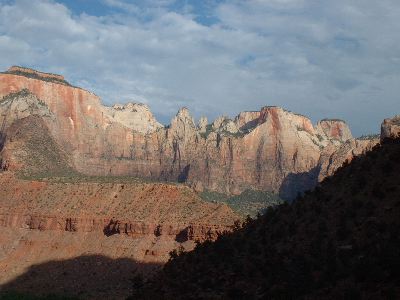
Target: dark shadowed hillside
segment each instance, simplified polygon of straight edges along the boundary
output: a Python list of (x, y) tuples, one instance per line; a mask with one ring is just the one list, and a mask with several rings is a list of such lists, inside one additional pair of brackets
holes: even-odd
[(386, 141), (363, 156), (358, 157), (338, 170), (335, 175), (324, 180), (313, 192), (309, 192), (292, 203), (268, 209), (266, 214), (254, 221), (248, 220), (243, 228), (238, 228), (235, 232), (221, 236), (215, 243), (207, 242), (197, 246), (195, 251), (181, 254), (166, 264), (162, 272), (133, 296), (149, 299), (293, 299), (399, 299), (400, 295), (400, 157), (400, 138)]

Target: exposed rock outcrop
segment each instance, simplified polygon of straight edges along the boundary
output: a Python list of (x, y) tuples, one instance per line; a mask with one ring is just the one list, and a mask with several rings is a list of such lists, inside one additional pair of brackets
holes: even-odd
[[(97, 96), (82, 89), (53, 82), (12, 74), (0, 74), (0, 98), (26, 88), (48, 107), (52, 118), (43, 118), (51, 134), (60, 147), (70, 154), (73, 164), (77, 171), (90, 175), (126, 175), (164, 180), (186, 182), (200, 191), (206, 189), (231, 194), (238, 194), (248, 189), (264, 190), (279, 192), (285, 197), (291, 197), (304, 190), (314, 186), (318, 180), (334, 171), (339, 165), (326, 163), (323, 157), (328, 157), (343, 147), (351, 147), (347, 153), (359, 153), (368, 143), (356, 142), (352, 137), (347, 125), (342, 121), (334, 120), (322, 120), (314, 127), (307, 117), (292, 113), (278, 107), (264, 107), (258, 112), (242, 112), (233, 121), (226, 117), (217, 118), (210, 127), (206, 119), (202, 119), (197, 127), (187, 108), (182, 108), (172, 120), (170, 126), (164, 128), (154, 118), (147, 106), (139, 104), (116, 105), (112, 109), (102, 106)], [(19, 108), (13, 107), (12, 114), (16, 115)], [(351, 151), (355, 146), (358, 151)]]
[(198, 129), (200, 133), (205, 133), (207, 131), (208, 119), (205, 117), (201, 117), (198, 123)]
[(320, 172), (318, 178), (319, 181), (322, 181), (325, 177), (333, 175), (336, 170), (340, 167), (346, 162), (349, 163), (357, 156), (365, 153), (371, 150), (375, 145), (379, 143), (379, 139), (365, 140), (354, 139), (350, 139), (345, 142), (338, 148), (332, 146), (324, 148), (321, 154), (320, 161)]
[(191, 139), (193, 135), (195, 135), (197, 130), (195, 124), (194, 120), (189, 111), (186, 107), (180, 109), (176, 115), (172, 120), (168, 133), (176, 140), (186, 142)]
[[(158, 123), (146, 105), (133, 103), (111, 107), (102, 106), (98, 97), (92, 93), (70, 85), (60, 76), (16, 68), (0, 74), (0, 112), (5, 125), (0, 134), (0, 228), (0, 250), (0, 284), (21, 273), (26, 267), (52, 259), (57, 260), (90, 254), (106, 255), (113, 258), (129, 257), (137, 261), (149, 263), (164, 263), (169, 257), (169, 251), (180, 248), (192, 250), (196, 240), (215, 239), (222, 231), (231, 230), (234, 220), (241, 218), (225, 205), (203, 202), (194, 191), (212, 190), (228, 194), (238, 194), (247, 190), (265, 190), (279, 193), (284, 199), (293, 199), (297, 193), (316, 186), (317, 182), (330, 175), (346, 161), (372, 147), (378, 140), (354, 140), (347, 126), (343, 121), (325, 120), (314, 126), (308, 118), (277, 107), (267, 106), (256, 112), (242, 112), (233, 120), (226, 117), (217, 118), (211, 125), (205, 117), (196, 125), (187, 107), (180, 109), (169, 125), (165, 127)], [(389, 136), (397, 130), (398, 121), (394, 120), (382, 124), (383, 136)], [(146, 183), (134, 177), (183, 182), (191, 186), (157, 183)], [(25, 180), (19, 179), (14, 174), (22, 175)]]
[(327, 139), (332, 141), (345, 142), (348, 140), (352, 139), (353, 137), (350, 130), (348, 126), (343, 120), (333, 119), (326, 119), (319, 121), (316, 126), (316, 132)]
[(400, 256), (399, 242), (400, 220), (399, 190), (400, 180), (398, 173), (400, 166), (400, 139), (392, 139), (368, 153), (353, 160), (349, 165), (342, 168), (333, 176), (326, 180), (314, 191), (307, 194), (291, 204), (279, 206), (253, 221), (249, 221), (244, 227), (212, 243), (208, 243), (196, 248), (193, 252), (181, 255), (167, 263), (162, 270), (138, 291), (132, 298), (147, 299), (291, 299), (377, 299), (400, 299), (399, 281), (400, 277), (398, 265)]
[(252, 129), (257, 125), (259, 117), (260, 117), (260, 112), (258, 111), (253, 111), (251, 112), (248, 111), (244, 112), (240, 112), (238, 116), (235, 118), (235, 122), (238, 128), (242, 131), (248, 131)]
[(212, 125), (212, 129), (216, 132), (221, 133), (235, 134), (238, 133), (239, 130), (235, 122), (225, 116), (220, 116), (222, 117), (219, 117), (214, 121)]
[(202, 201), (194, 191), (186, 186), (157, 183), (146, 183), (131, 179), (118, 179), (117, 183), (100, 178), (83, 177), (79, 178), (50, 179), (42, 181), (17, 179), (12, 172), (1, 172), (0, 177), (0, 270), (0, 285), (24, 272), (27, 267), (52, 259), (58, 260), (89, 254), (96, 254), (114, 258), (128, 257), (140, 263), (165, 263), (169, 258), (169, 252), (175, 249), (193, 250), (196, 240), (215, 239), (221, 232), (231, 231), (234, 221), (240, 218), (224, 204), (215, 204)]
[(124, 105), (116, 104), (109, 108), (107, 106), (105, 109), (106, 114), (109, 116), (112, 121), (119, 123), (138, 132), (143, 134), (147, 134), (152, 133), (163, 127), (159, 122), (157, 122), (147, 105), (139, 103), (128, 103)]
[(400, 115), (397, 115), (396, 117), (390, 118), (384, 120), (381, 126), (381, 140), (383, 140), (386, 138), (395, 138), (399, 136), (400, 134)]

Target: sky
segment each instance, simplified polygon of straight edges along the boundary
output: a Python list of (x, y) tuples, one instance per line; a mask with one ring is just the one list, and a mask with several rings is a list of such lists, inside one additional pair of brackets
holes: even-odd
[(180, 107), (187, 106), (196, 119), (204, 115), (211, 121), (219, 115), (235, 116), (241, 111), (255, 111), (266, 105), (275, 105), (310, 117), (313, 122), (325, 118), (338, 118), (346, 120), (355, 136), (379, 132), (382, 120), (400, 113), (400, 0), (250, 0), (246, 1), (208, 0), (136, 0), (0, 0), (0, 69), (5, 70), (12, 65), (19, 65), (64, 75), (69, 82), (98, 94), (106, 106), (116, 103), (138, 102), (147, 103), (159, 121), (167, 125)]

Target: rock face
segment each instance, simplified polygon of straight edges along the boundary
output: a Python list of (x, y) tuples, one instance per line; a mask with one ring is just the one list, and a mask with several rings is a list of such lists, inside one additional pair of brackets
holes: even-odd
[(205, 117), (201, 117), (198, 123), (198, 129), (200, 133), (205, 133), (207, 131), (208, 119)]
[(322, 135), (326, 139), (341, 142), (345, 142), (348, 140), (352, 139), (353, 137), (349, 128), (346, 123), (342, 120), (334, 119), (326, 119), (318, 122), (316, 126), (316, 130), (318, 134)]
[[(71, 155), (72, 166), (79, 172), (89, 175), (126, 175), (184, 182), (201, 191), (206, 189), (231, 194), (238, 194), (248, 189), (265, 190), (276, 192), (289, 199), (294, 197), (297, 193), (314, 186), (318, 180), (334, 171), (338, 166), (341, 156), (337, 157), (335, 165), (325, 160), (344, 147), (350, 147), (346, 153), (346, 157), (364, 151), (367, 143), (360, 143), (353, 139), (347, 126), (343, 121), (333, 120), (322, 120), (314, 127), (307, 117), (295, 114), (278, 107), (264, 107), (258, 112), (242, 112), (234, 120), (224, 117), (217, 118), (211, 125), (203, 118), (197, 127), (187, 108), (182, 108), (172, 120), (170, 126), (164, 127), (156, 121), (146, 105), (136, 104), (117, 105), (111, 108), (102, 106), (97, 96), (82, 89), (51, 81), (46, 81), (19, 73), (6, 72), (0, 75), (0, 97), (27, 89), (48, 108), (49, 117), (42, 117), (52, 136), (60, 147)], [(12, 115), (7, 121), (7, 126), (20, 117), (15, 104), (8, 112)], [(0, 109), (6, 112), (8, 108), (4, 99), (0, 101)], [(22, 101), (18, 96), (17, 103)]]
[(400, 115), (397, 115), (396, 117), (390, 118), (384, 120), (381, 126), (381, 140), (383, 140), (386, 138), (394, 138), (399, 136), (400, 134)]
[[(8, 282), (24, 274), (29, 267), (35, 267), (70, 259), (75, 260), (83, 256), (102, 256), (109, 259), (124, 259), (124, 266), (130, 266), (128, 274), (118, 274), (122, 271), (117, 269), (115, 275), (109, 276), (106, 268), (103, 275), (89, 274), (90, 280), (80, 273), (81, 266), (75, 266), (75, 282), (85, 282), (91, 286), (90, 292), (84, 285), (81, 292), (92, 293), (84, 299), (125, 299), (129, 293), (133, 276), (139, 272), (148, 272), (169, 260), (169, 252), (175, 249), (193, 250), (196, 241), (212, 240), (224, 231), (231, 230), (233, 223), (238, 218), (226, 205), (208, 203), (201, 200), (193, 190), (185, 186), (159, 183), (146, 183), (130, 180), (126, 181), (110, 182), (90, 178), (73, 181), (48, 180), (42, 181), (17, 179), (11, 172), (1, 172), (0, 180), (0, 285), (4, 286)], [(32, 287), (26, 286), (24, 290), (30, 293), (36, 292), (46, 292), (53, 282), (53, 278)], [(60, 281), (52, 292), (61, 287), (66, 287), (64, 280), (69, 277), (61, 274)], [(118, 284), (118, 293), (123, 294), (116, 297), (113, 290)], [(68, 289), (68, 293), (74, 293), (75, 289), (74, 285)], [(44, 272), (54, 274), (57, 270), (49, 270)], [(104, 259), (99, 259), (94, 263), (104, 263)], [(93, 281), (100, 276), (101, 282)], [(62, 289), (56, 291), (63, 293)]]
[(219, 117), (214, 121), (212, 125), (212, 129), (216, 132), (221, 133), (235, 134), (238, 133), (239, 130), (235, 122), (228, 118), (229, 117), (222, 116), (220, 117)]
[(342, 166), (344, 162), (351, 162), (354, 157), (362, 154), (368, 151), (372, 150), (373, 147), (379, 143), (379, 139), (365, 140), (354, 139), (350, 139), (345, 142), (338, 148), (330, 146), (325, 148), (321, 153), (320, 162), (321, 169), (319, 175), (318, 180), (321, 181), (328, 176), (332, 176), (337, 169)]
[[(144, 235), (160, 236), (165, 235), (180, 243), (197, 239), (201, 241), (210, 238), (215, 238), (217, 233), (228, 229), (238, 217), (224, 204), (215, 204), (202, 201), (189, 187), (183, 186), (159, 183), (146, 183), (138, 181), (122, 180), (117, 183), (88, 178), (77, 181), (48, 180), (42, 181), (16, 179), (9, 171), (0, 175), (1, 186), (0, 193), (0, 226), (8, 227), (79, 232), (89, 232), (98, 231), (107, 236), (115, 234), (121, 234), (129, 236)], [(168, 257), (168, 251), (173, 249), (168, 249), (161, 254), (160, 262)]]
[[(234, 120), (222, 116), (210, 124), (206, 118), (202, 118), (197, 125), (187, 108), (180, 109), (169, 125), (165, 127), (158, 123), (146, 105), (134, 103), (109, 107), (102, 106), (98, 97), (92, 93), (70, 85), (62, 76), (14, 67), (0, 74), (0, 108), (2, 127), (0, 133), (0, 267), (0, 284), (20, 274), (29, 266), (50, 260), (63, 260), (82, 255), (102, 255), (112, 258), (128, 257), (137, 262), (156, 265), (164, 263), (173, 249), (193, 249), (196, 240), (215, 239), (219, 233), (231, 229), (234, 221), (240, 217), (225, 205), (203, 202), (194, 191), (211, 190), (233, 195), (248, 190), (264, 190), (279, 193), (284, 199), (293, 199), (297, 193), (315, 186), (317, 182), (330, 175), (347, 160), (374, 146), (378, 140), (354, 140), (345, 122), (336, 120), (322, 120), (315, 127), (308, 118), (277, 107), (266, 106), (257, 112), (242, 112)], [(395, 134), (399, 120), (386, 120), (382, 127), (382, 137)], [(183, 182), (192, 187), (175, 184), (147, 183), (134, 177)], [(129, 291), (131, 274), (120, 283)], [(106, 293), (91, 298), (106, 298), (111, 295)]]
[[(144, 237), (155, 242), (144, 247), (153, 247), (158, 249), (156, 254), (151, 248), (143, 249), (130, 249), (136, 260), (143, 262), (149, 259), (161, 263), (166, 261), (169, 257), (169, 251), (178, 248), (179, 244), (188, 249), (193, 249), (195, 240), (215, 239), (217, 234), (230, 229), (237, 217), (225, 204), (216, 204), (204, 202), (188, 187), (165, 184), (144, 183), (131, 181), (114, 183), (92, 180), (75, 182), (21, 180), (14, 177), (9, 171), (0, 175), (0, 227), (57, 232), (70, 232), (78, 234), (93, 233), (104, 238), (116, 234), (130, 238)], [(164, 242), (168, 240), (170, 244), (165, 245), (158, 243), (160, 239)], [(102, 246), (100, 242), (91, 249)], [(151, 258), (146, 256), (153, 251)]]
[(254, 111), (252, 112), (242, 112), (235, 118), (235, 122), (238, 128), (242, 131), (248, 131), (255, 127), (257, 124), (260, 113), (259, 111)]
[[(386, 299), (389, 293), (392, 299), (400, 299), (398, 263), (400, 255), (399, 247), (400, 211), (400, 178), (398, 172), (400, 168), (400, 137), (384, 143), (362, 157), (358, 157), (323, 183), (314, 191), (307, 194), (294, 203), (277, 207), (254, 221), (250, 221), (241, 229), (216, 241), (197, 248), (192, 252), (169, 261), (160, 272), (131, 297), (140, 299), (328, 299), (347, 299), (350, 288), (357, 299)], [(203, 279), (207, 278), (207, 289)]]
[(105, 112), (110, 118), (114, 122), (119, 123), (138, 132), (143, 134), (147, 134), (152, 133), (163, 127), (160, 123), (157, 122), (147, 105), (139, 103), (129, 103), (124, 105), (117, 104), (110, 108), (105, 108)]
[[(169, 253), (174, 250), (193, 250), (196, 241), (213, 240), (222, 232), (231, 230), (235, 220), (241, 219), (227, 205), (204, 202), (191, 188), (184, 185), (146, 182), (130, 177), (88, 177), (77, 173), (74, 167), (78, 158), (85, 159), (64, 146), (80, 147), (78, 141), (85, 141), (80, 135), (87, 130), (104, 134), (97, 124), (90, 124), (94, 119), (78, 113), (72, 120), (77, 120), (62, 131), (64, 124), (70, 120), (70, 115), (63, 116), (49, 109), (51, 102), (46, 103), (28, 90), (24, 89), (1, 98), (0, 105), (2, 115), (6, 113), (5, 128), (1, 133), (3, 143), (0, 152), (0, 286), (4, 285), (19, 276), (37, 277), (24, 274), (29, 268), (45, 268), (41, 273), (54, 275), (61, 269), (59, 277), (15, 287), (19, 291), (43, 293), (50, 290), (62, 293), (66, 290), (75, 292), (76, 282), (84, 283), (77, 288), (80, 297), (87, 299), (125, 299), (131, 288), (133, 275), (139, 272), (149, 272), (169, 260)], [(181, 122), (186, 123), (184, 110), (176, 119), (176, 135), (185, 134), (181, 132)], [(64, 274), (66, 264), (72, 264), (70, 270), (74, 275)], [(82, 275), (81, 269), (93, 268), (97, 271)], [(77, 135), (77, 140), (66, 141), (64, 137)], [(119, 275), (121, 270), (126, 270), (127, 274)], [(113, 292), (118, 285), (117, 295)], [(109, 273), (113, 268), (115, 275)], [(83, 260), (82, 265), (75, 264)], [(106, 274), (94, 274), (102, 271)], [(106, 264), (103, 268), (98, 264)]]

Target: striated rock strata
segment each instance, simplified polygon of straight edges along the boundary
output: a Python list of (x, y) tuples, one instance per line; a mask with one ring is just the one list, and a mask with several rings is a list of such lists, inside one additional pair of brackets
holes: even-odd
[[(265, 190), (280, 193), (282, 197), (290, 199), (298, 193), (314, 186), (318, 180), (331, 173), (347, 159), (351, 159), (352, 155), (363, 152), (371, 144), (357, 141), (353, 138), (347, 125), (342, 120), (322, 120), (315, 127), (307, 117), (292, 113), (278, 107), (265, 107), (257, 112), (242, 112), (232, 120), (226, 117), (220, 117), (211, 124), (203, 117), (197, 126), (188, 109), (184, 108), (179, 111), (169, 126), (164, 127), (156, 121), (147, 106), (139, 104), (116, 105), (112, 108), (102, 106), (98, 97), (90, 92), (54, 81), (44, 81), (37, 77), (33, 78), (19, 73), (7, 72), (0, 75), (0, 97), (4, 97), (0, 102), (0, 110), (8, 112), (7, 127), (27, 113), (20, 114), (22, 104), (34, 96), (46, 107), (31, 113), (41, 115), (56, 143), (70, 155), (73, 168), (79, 172), (89, 175), (124, 175), (174, 181), (185, 182), (199, 191), (210, 190), (230, 194), (238, 194), (248, 189)], [(21, 90), (26, 90), (35, 96), (18, 95)]]
[[(147, 267), (143, 270), (138, 267), (133, 267), (134, 272), (148, 272), (169, 260), (169, 252), (175, 249), (193, 250), (196, 241), (214, 240), (220, 232), (231, 230), (234, 220), (239, 218), (226, 205), (203, 202), (188, 186), (130, 181), (104, 182), (100, 179), (87, 178), (88, 182), (82, 178), (77, 181), (54, 181), (50, 179), (46, 181), (25, 180), (17, 179), (12, 172), (2, 172), (0, 178), (0, 285), (22, 275), (28, 267), (36, 266), (52, 261), (66, 260), (89, 255), (102, 256), (112, 259), (126, 258), (128, 264), (135, 262)], [(118, 292), (124, 294), (117, 296), (111, 293), (112, 283), (107, 282), (101, 285), (88, 281), (93, 286), (90, 292), (96, 294), (96, 289), (101, 289), (103, 285), (108, 287), (103, 296), (108, 299), (123, 299), (128, 295), (133, 272), (121, 277), (118, 283), (121, 288)], [(86, 281), (77, 274), (75, 279)]]

